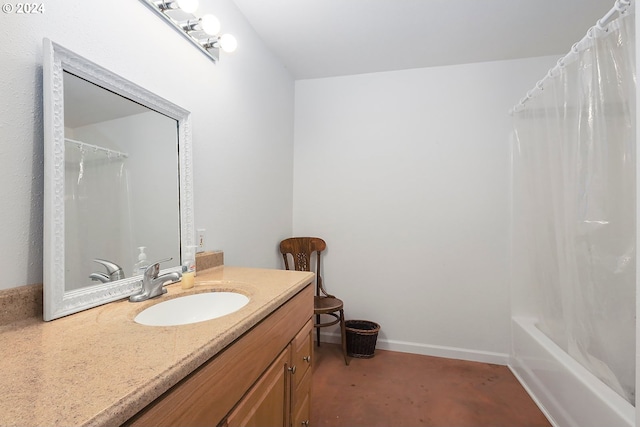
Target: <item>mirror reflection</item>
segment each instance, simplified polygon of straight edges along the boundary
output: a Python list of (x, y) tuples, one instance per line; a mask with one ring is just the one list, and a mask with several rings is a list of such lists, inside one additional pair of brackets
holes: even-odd
[(64, 71), (63, 76), (64, 110), (64, 178), (65, 201), (64, 207), (65, 292), (138, 275), (147, 263), (171, 257), (172, 261), (163, 265), (163, 269), (180, 265), (180, 226), (178, 124), (176, 120)]

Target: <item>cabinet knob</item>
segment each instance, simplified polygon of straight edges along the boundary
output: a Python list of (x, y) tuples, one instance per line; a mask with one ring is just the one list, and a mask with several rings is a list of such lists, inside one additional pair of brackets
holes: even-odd
[(306, 421), (302, 421), (301, 424), (304, 427), (308, 427), (310, 422), (308, 421), (310, 420), (304, 420)]
[(296, 366), (294, 365), (290, 367), (289, 366), (288, 371), (289, 371), (293, 374), (295, 374), (296, 370)]
[(309, 354), (308, 356), (304, 356), (302, 359), (308, 363), (310, 363), (311, 359), (311, 357)]

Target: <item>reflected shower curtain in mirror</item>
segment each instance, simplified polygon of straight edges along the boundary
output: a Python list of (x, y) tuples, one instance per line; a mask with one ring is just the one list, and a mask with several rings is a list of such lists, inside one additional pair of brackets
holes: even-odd
[(134, 259), (132, 236), (128, 178), (125, 157), (112, 155), (106, 150), (84, 147), (82, 143), (71, 143), (67, 139), (65, 146), (65, 278), (67, 291), (98, 283), (90, 279), (89, 275), (94, 272), (106, 273), (105, 268), (92, 260), (96, 258), (105, 259), (120, 265), (128, 275)]
[(513, 226), (514, 280), (521, 281), (530, 296), (531, 314), (538, 318), (538, 327), (572, 357), (631, 403), (635, 403), (635, 253), (636, 249), (635, 90), (635, 25), (633, 13), (628, 13), (609, 24), (607, 32), (593, 28), (579, 50), (545, 82), (543, 90), (527, 101), (524, 108), (514, 114), (513, 179)]

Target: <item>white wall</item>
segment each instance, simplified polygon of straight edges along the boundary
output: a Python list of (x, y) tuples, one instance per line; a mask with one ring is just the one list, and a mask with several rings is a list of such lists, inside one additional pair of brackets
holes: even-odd
[(4, 207), (0, 210), (0, 269), (3, 273), (0, 289), (42, 282), (43, 166), (42, 99), (42, 38), (46, 37), (148, 89), (192, 112), (194, 153), (195, 211), (196, 228), (207, 228), (208, 249), (224, 249), (226, 264), (280, 268), (276, 242), (291, 234), (292, 212), (293, 82), (289, 74), (266, 48), (230, 0), (213, 0), (202, 3), (201, 12), (217, 13), (225, 32), (232, 32), (239, 40), (239, 49), (232, 55), (223, 55), (217, 66), (138, 1), (118, 0), (107, 2), (67, 0), (62, 2), (47, 2), (42, 15), (2, 14), (0, 19), (0, 156), (3, 166), (3, 178), (0, 182), (0, 199)]
[(542, 77), (558, 58), (546, 57), (529, 59), (410, 70), (301, 81), (296, 81), (294, 173), (294, 234), (323, 236), (328, 246), (324, 260), (324, 284), (344, 301), (347, 319), (370, 319), (381, 324), (378, 348), (506, 363), (510, 347), (509, 321), (510, 315), (508, 278), (509, 260), (509, 135), (512, 127), (507, 111)]

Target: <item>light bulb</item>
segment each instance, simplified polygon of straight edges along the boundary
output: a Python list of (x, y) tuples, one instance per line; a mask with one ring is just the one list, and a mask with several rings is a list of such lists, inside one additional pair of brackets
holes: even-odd
[(193, 13), (197, 10), (198, 6), (198, 0), (177, 0), (177, 4), (180, 9), (186, 13)]
[(236, 50), (237, 46), (237, 41), (235, 37), (230, 34), (224, 34), (220, 37), (219, 42), (220, 46), (222, 50), (228, 53), (230, 53)]
[(210, 35), (215, 35), (219, 33), (221, 26), (220, 22), (215, 16), (210, 14), (206, 14), (200, 19), (201, 26), (204, 32)]

